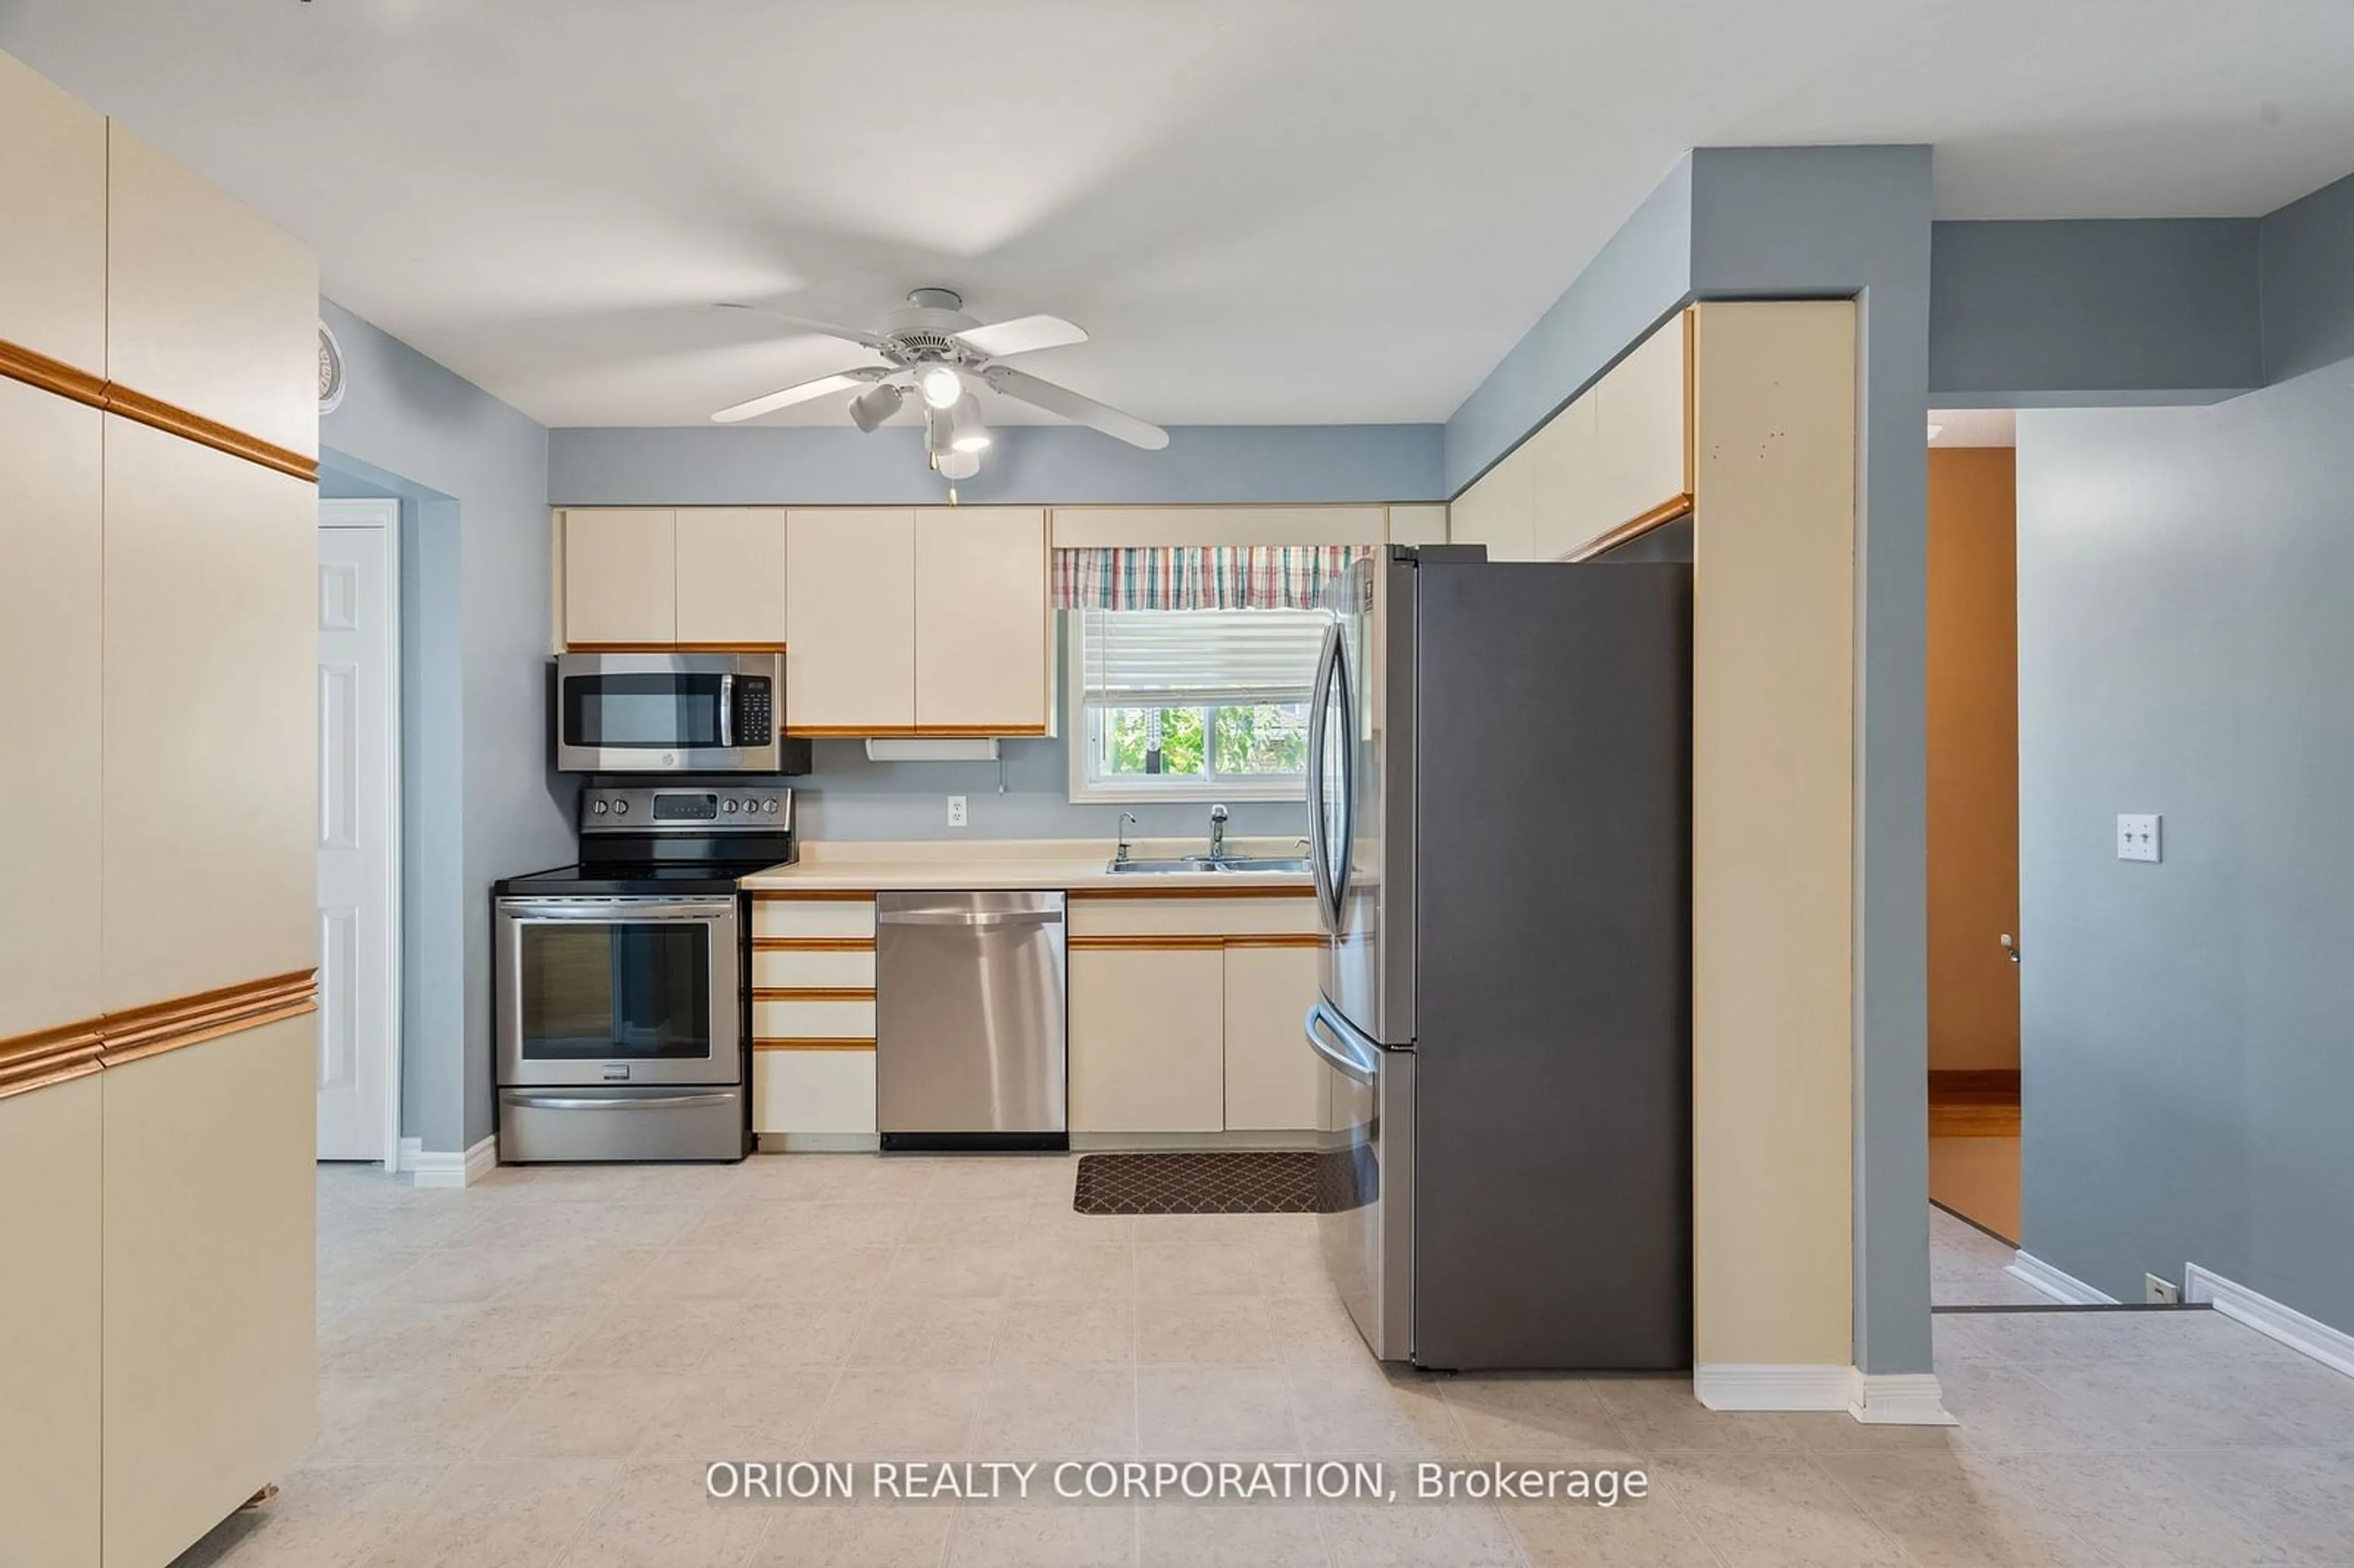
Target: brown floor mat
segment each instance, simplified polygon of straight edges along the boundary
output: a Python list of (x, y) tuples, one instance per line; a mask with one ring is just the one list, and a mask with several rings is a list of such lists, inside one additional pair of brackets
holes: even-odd
[(1310, 1151), (1204, 1151), (1085, 1155), (1079, 1161), (1073, 1208), (1080, 1213), (1108, 1215), (1159, 1213), (1302, 1213), (1318, 1212), (1320, 1156)]

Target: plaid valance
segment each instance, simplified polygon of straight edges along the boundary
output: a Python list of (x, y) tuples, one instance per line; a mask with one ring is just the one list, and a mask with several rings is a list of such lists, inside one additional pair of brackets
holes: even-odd
[(1365, 546), (1179, 546), (1061, 548), (1054, 551), (1054, 590), (1056, 608), (1066, 609), (1241, 609), (1315, 608), (1320, 589), (1372, 551)]

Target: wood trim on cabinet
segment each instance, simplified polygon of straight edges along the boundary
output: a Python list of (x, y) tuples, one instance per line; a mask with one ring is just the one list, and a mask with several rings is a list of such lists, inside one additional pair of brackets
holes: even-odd
[(317, 460), (10, 342), (0, 340), (0, 375), (124, 418), (310, 482), (317, 482)]
[(1243, 898), (1312, 896), (1316, 891), (1312, 885), (1286, 884), (1271, 885), (1229, 886), (1134, 886), (1071, 888), (1066, 896), (1075, 900), (1154, 898)]
[(757, 1052), (815, 1050), (822, 1051), (859, 1051), (873, 1052), (875, 1048), (875, 1042), (870, 1038), (831, 1037), (775, 1038), (755, 1037), (752, 1048)]
[(1929, 1098), (1934, 1102), (1989, 1101), (2020, 1101), (2022, 1072), (2014, 1069), (1930, 1069), (1927, 1075)]
[(875, 999), (875, 988), (832, 987), (753, 987), (751, 993), (754, 1001), (870, 1001)]
[(6, 1097), (310, 1012), (317, 1007), (315, 969), (303, 969), (177, 998), (0, 1040), (0, 1097)]
[(871, 951), (876, 945), (874, 938), (838, 938), (756, 937), (750, 940), (755, 952), (821, 952)]
[(701, 641), (642, 642), (619, 641), (567, 641), (566, 652), (592, 653), (690, 652), (762, 654), (783, 654), (789, 651), (785, 642), (732, 642)]
[(1587, 561), (1691, 514), (1693, 508), (1693, 496), (1688, 492), (1672, 497), (1651, 509), (1611, 529), (1564, 557), (1571, 562)]
[(0, 1039), (0, 1099), (101, 1071), (102, 1039), (94, 1019)]
[(789, 737), (824, 738), (985, 738), (1044, 736), (1050, 732), (1046, 724), (1003, 725), (849, 725), (811, 726), (791, 724), (789, 719), (784, 734)]
[(147, 1005), (101, 1019), (102, 1065), (111, 1067), (313, 1011), (317, 1005), (315, 970), (308, 969)]
[(1153, 935), (1073, 935), (1066, 938), (1068, 950), (1222, 950), (1227, 938), (1216, 934), (1157, 934)]
[(767, 903), (823, 901), (874, 902), (875, 895), (875, 890), (820, 888), (806, 889), (764, 889), (751, 890), (754, 901)]
[(0, 339), (0, 375), (94, 408), (105, 408), (108, 385), (104, 378), (5, 339)]
[(1158, 934), (1072, 935), (1066, 939), (1069, 950), (1206, 950), (1210, 949), (1321, 948), (1327, 944), (1322, 933), (1258, 933), (1251, 934)]

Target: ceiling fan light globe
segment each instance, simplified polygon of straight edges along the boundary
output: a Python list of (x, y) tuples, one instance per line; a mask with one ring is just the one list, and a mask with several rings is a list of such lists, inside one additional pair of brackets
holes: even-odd
[(980, 414), (977, 399), (969, 396), (961, 398), (944, 412), (950, 449), (958, 452), (977, 453), (991, 445), (991, 437)]
[(938, 472), (944, 478), (953, 482), (970, 479), (978, 472), (981, 463), (979, 451), (960, 450), (954, 450), (939, 458), (935, 464)]
[(917, 373), (917, 385), (926, 403), (935, 409), (949, 409), (965, 395), (961, 378), (952, 367), (945, 366), (932, 366)]
[(850, 406), (851, 418), (860, 431), (870, 433), (897, 412), (904, 399), (902, 389), (889, 383), (879, 383), (853, 400)]

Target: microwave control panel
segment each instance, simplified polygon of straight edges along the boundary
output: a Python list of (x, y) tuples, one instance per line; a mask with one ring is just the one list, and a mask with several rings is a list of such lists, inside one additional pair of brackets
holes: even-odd
[(737, 711), (736, 717), (737, 745), (744, 747), (765, 747), (772, 742), (772, 681), (764, 675), (742, 678), (737, 698)]

